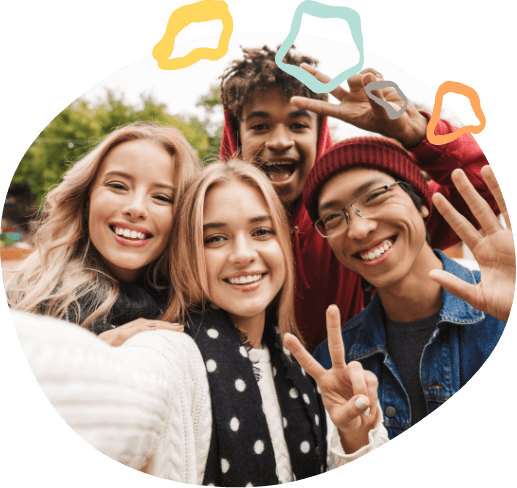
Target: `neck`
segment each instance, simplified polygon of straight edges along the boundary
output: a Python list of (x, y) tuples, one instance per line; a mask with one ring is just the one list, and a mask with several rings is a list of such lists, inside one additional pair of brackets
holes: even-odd
[(246, 335), (248, 343), (254, 348), (256, 349), (260, 348), (264, 331), (265, 323), (265, 310), (260, 314), (251, 318), (247, 317), (240, 317), (230, 314), (230, 317), (234, 326), (242, 333)]
[(410, 322), (428, 317), (440, 311), (442, 304), (442, 288), (438, 283), (429, 278), (429, 272), (433, 269), (443, 269), (443, 264), (427, 243), (422, 249), (411, 270), (402, 280), (385, 288), (378, 289), (379, 297), (386, 315), (390, 320), (398, 322)]

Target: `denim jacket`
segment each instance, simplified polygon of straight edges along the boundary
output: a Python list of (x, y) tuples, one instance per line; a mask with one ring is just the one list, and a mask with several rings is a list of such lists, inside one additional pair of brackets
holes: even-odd
[[(432, 412), (461, 388), (478, 371), (495, 347), (505, 327), (505, 323), (491, 316), (476, 310), (462, 300), (442, 289), (442, 307), (436, 329), (424, 348), (420, 363), (420, 378), (426, 401), (428, 413)], [(347, 361), (360, 361), (365, 369), (374, 372), (379, 380), (378, 395), (384, 418), (384, 423), (391, 439), (408, 429), (411, 425), (411, 410), (409, 398), (394, 364), (388, 353), (380, 300), (377, 293), (369, 305), (361, 312), (342, 327), (342, 335), (345, 347)], [(440, 251), (434, 251), (442, 261), (445, 270), (469, 283), (478, 283), (481, 279), (479, 271), (471, 271), (448, 258)], [(325, 368), (332, 367), (327, 340), (314, 351), (314, 356)]]

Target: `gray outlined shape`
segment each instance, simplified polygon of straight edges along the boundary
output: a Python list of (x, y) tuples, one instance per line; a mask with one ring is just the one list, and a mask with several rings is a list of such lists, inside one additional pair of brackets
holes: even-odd
[[(366, 93), (369, 98), (373, 100), (385, 109), (390, 119), (394, 120), (400, 117), (405, 111), (407, 107), (408, 103), (407, 97), (403, 93), (395, 82), (389, 81), (377, 81), (368, 83), (364, 88)], [(404, 104), (398, 111), (393, 108), (390, 104), (374, 95), (370, 92), (373, 90), (386, 88), (389, 87), (393, 87), (404, 102)]]

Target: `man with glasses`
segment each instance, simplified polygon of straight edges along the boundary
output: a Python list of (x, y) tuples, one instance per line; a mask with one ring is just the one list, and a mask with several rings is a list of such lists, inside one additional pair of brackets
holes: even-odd
[[(379, 399), (390, 439), (403, 432), (434, 410), (456, 392), (476, 373), (495, 347), (504, 329), (505, 322), (480, 311), (445, 290), (428, 275), (433, 270), (444, 270), (468, 283), (480, 283), (480, 273), (470, 271), (448, 258), (440, 251), (431, 249), (425, 223), (433, 208), (428, 184), (406, 151), (391, 140), (365, 137), (340, 142), (325, 153), (307, 176), (303, 195), (304, 203), (316, 229), (326, 241), (341, 264), (358, 274), (375, 288), (376, 293), (369, 305), (342, 327), (346, 361), (360, 361), (364, 367), (377, 375), (379, 382)], [(325, 342), (316, 349), (314, 356), (325, 368), (330, 366), (329, 345)]]

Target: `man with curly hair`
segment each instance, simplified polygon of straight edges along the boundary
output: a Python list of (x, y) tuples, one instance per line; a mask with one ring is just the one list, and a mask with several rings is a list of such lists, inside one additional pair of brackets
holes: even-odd
[[(221, 160), (237, 156), (255, 163), (267, 174), (286, 207), (293, 232), (293, 246), (296, 263), (296, 288), (295, 303), (297, 323), (309, 349), (313, 349), (326, 338), (325, 311), (330, 303), (338, 306), (346, 322), (364, 308), (364, 296), (368, 296), (368, 285), (363, 289), (360, 276), (342, 266), (333, 254), (330, 248), (314, 228), (300, 198), (307, 175), (323, 153), (333, 145), (327, 122), (327, 116), (333, 116), (357, 127), (395, 139), (408, 150), (418, 166), (431, 177), (430, 190), (432, 194), (438, 191), (443, 194), (472, 222), (476, 220), (452, 184), (450, 175), (455, 168), (462, 168), (482, 196), (496, 209), (495, 202), (480, 176), (480, 169), (488, 163), (482, 152), (470, 134), (466, 134), (448, 144), (434, 146), (426, 139), (426, 129), (430, 115), (417, 109), (410, 101), (403, 115), (391, 121), (385, 109), (367, 96), (364, 87), (372, 81), (383, 81), (382, 75), (370, 67), (348, 79), (349, 92), (340, 86), (330, 93), (341, 103), (335, 104), (329, 103), (327, 94), (315, 94), (302, 83), (279, 68), (275, 61), (276, 51), (265, 46), (258, 49), (243, 49), (243, 58), (232, 62), (221, 77), (221, 97), (225, 113), (225, 123), (220, 153)], [(460, 241), (438, 212), (431, 210), (427, 224), (433, 248), (444, 249)], [(330, 79), (316, 69), (317, 62), (312, 58), (295, 54), (293, 45), (284, 58), (285, 63), (301, 66), (323, 83)], [(388, 102), (398, 110), (403, 106), (403, 101), (393, 87), (371, 91), (373, 95)], [(441, 119), (435, 130), (436, 135), (455, 132), (455, 127)]]

